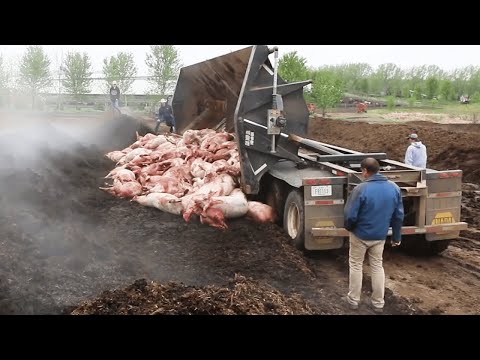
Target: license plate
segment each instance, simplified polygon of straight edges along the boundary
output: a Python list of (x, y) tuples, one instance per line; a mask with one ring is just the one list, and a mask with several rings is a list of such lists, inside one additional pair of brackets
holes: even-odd
[(332, 194), (332, 186), (330, 185), (324, 185), (320, 186), (312, 186), (311, 189), (311, 195), (312, 197), (325, 196), (331, 196)]

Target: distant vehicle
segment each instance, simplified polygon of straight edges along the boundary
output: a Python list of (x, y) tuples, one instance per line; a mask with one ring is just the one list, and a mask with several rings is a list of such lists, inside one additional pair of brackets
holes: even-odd
[(465, 96), (463, 94), (460, 98), (460, 103), (465, 104), (469, 104), (470, 102), (470, 100), (469, 96)]
[(368, 106), (369, 105), (364, 102), (358, 102), (356, 105), (357, 113), (367, 113)]

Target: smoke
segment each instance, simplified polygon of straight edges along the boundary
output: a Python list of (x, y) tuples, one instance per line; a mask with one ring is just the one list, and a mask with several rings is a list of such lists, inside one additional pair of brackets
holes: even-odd
[(135, 136), (136, 123), (127, 117), (110, 120), (91, 116), (55, 118), (53, 114), (13, 113), (3, 114), (0, 120), (0, 229), (3, 234), (0, 246), (0, 313), (27, 314), (58, 313), (69, 304), (73, 304), (96, 291), (100, 291), (106, 282), (97, 281), (102, 267), (115, 266), (115, 250), (106, 244), (114, 230), (102, 227), (102, 203), (110, 197), (98, 189), (104, 182), (103, 178), (114, 164), (103, 155), (112, 148), (122, 148), (131, 144)]

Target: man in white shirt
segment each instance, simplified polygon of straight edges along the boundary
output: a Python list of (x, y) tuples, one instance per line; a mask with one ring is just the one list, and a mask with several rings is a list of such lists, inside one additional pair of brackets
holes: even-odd
[(427, 160), (427, 152), (426, 147), (419, 139), (417, 134), (413, 133), (407, 137), (410, 143), (406, 151), (405, 158), (405, 164), (421, 168), (426, 168)]

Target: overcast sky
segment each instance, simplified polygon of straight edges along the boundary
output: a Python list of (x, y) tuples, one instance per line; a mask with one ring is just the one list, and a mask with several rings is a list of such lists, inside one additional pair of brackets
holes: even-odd
[[(437, 65), (444, 70), (448, 70), (469, 65), (480, 65), (480, 45), (279, 45), (279, 55), (295, 50), (301, 56), (306, 58), (308, 66), (317, 67), (324, 65), (331, 65), (362, 62), (367, 63), (374, 67), (384, 63), (394, 63), (403, 68), (421, 65)], [(101, 75), (103, 58), (114, 55), (120, 51), (128, 51), (134, 54), (139, 76), (148, 75), (145, 60), (146, 54), (149, 50), (149, 45), (44, 45), (43, 47), (51, 59), (52, 65), (58, 68), (58, 64), (63, 55), (70, 51), (87, 52), (91, 58), (95, 75)], [(251, 45), (177, 45), (181, 58), (182, 63), (186, 66), (234, 51)], [(0, 45), (0, 53), (5, 58), (16, 62), (22, 55), (28, 45)], [(147, 84), (137, 80), (135, 87), (138, 91), (142, 91)]]

